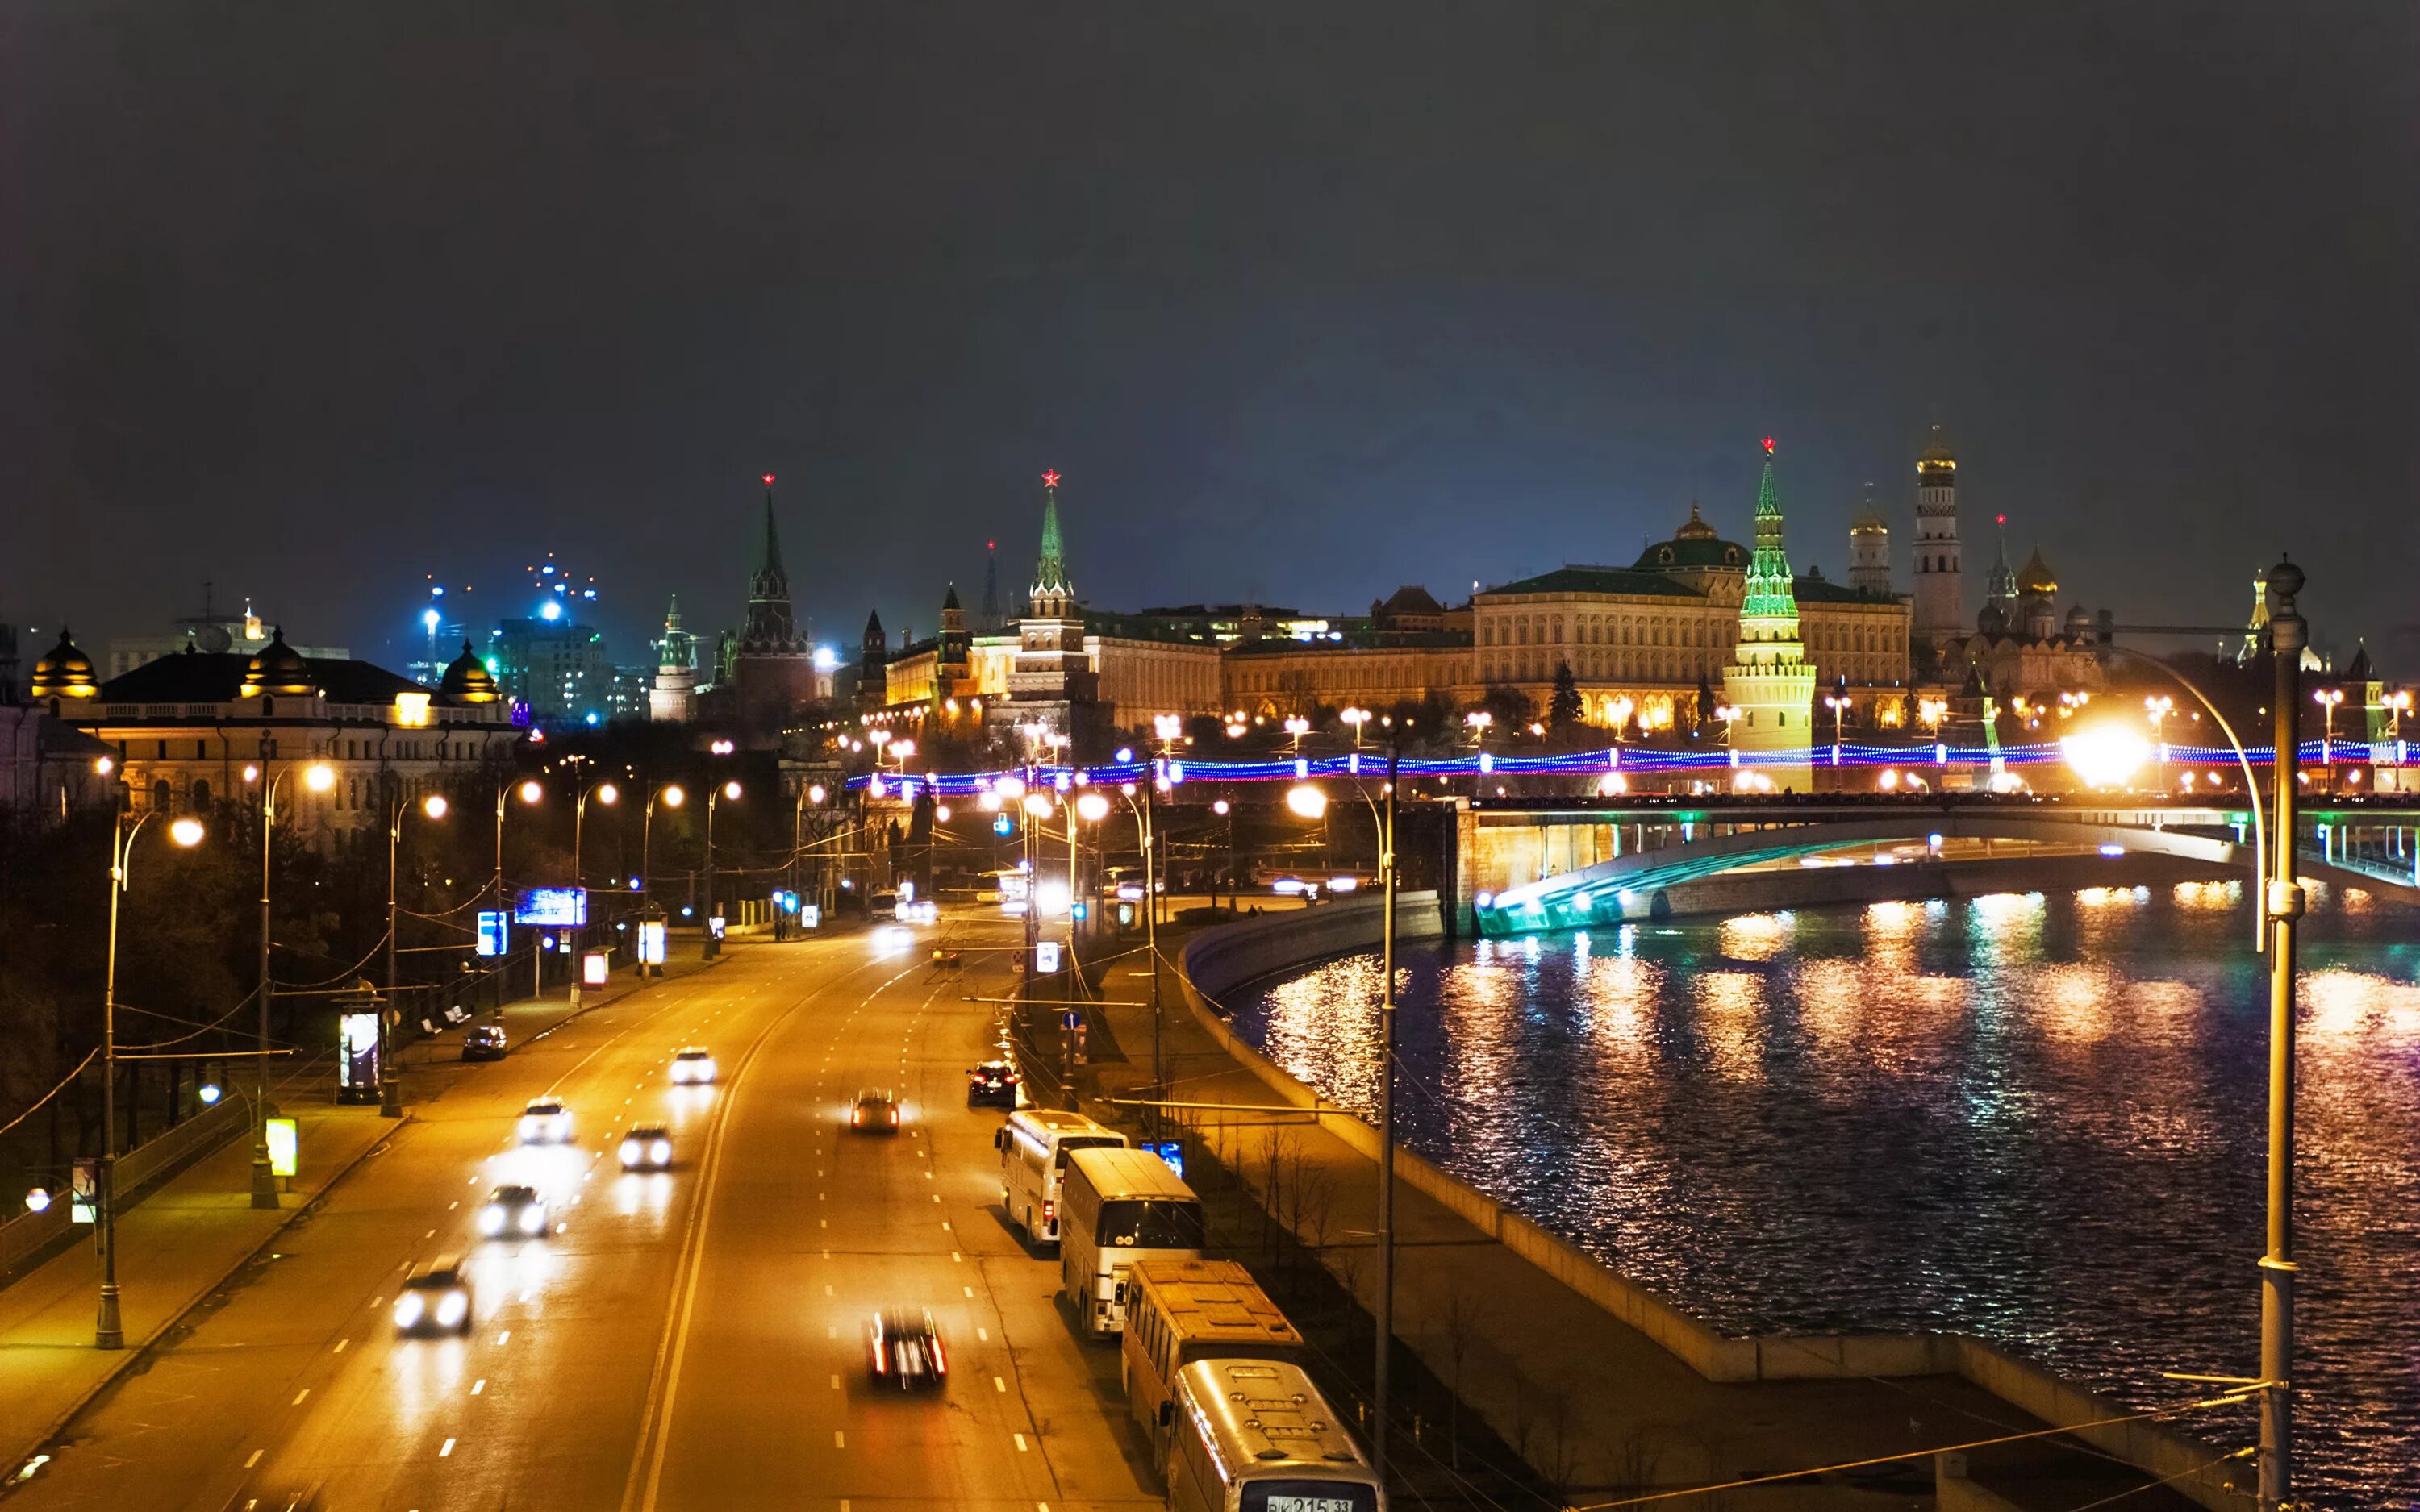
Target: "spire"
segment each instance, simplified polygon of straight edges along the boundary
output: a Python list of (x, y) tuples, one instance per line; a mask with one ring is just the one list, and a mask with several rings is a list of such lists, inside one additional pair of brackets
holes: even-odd
[(763, 542), (757, 567), (752, 577), (747, 615), (738, 640), (742, 651), (752, 656), (806, 656), (808, 649), (797, 632), (789, 583), (782, 557), (773, 505), (772, 486), (774, 474), (762, 474), (765, 489)]
[(1031, 596), (1035, 600), (1064, 600), (1072, 597), (1072, 585), (1067, 575), (1056, 501), (1056, 490), (1060, 476), (1054, 470), (1042, 475), (1046, 489), (1045, 510), (1038, 562)]
[(2006, 606), (2013, 603), (2017, 595), (2017, 581), (2015, 573), (2007, 561), (2005, 532), (2005, 515), (1995, 516), (1997, 541), (1994, 562), (1987, 578), (1986, 590), (1987, 603), (1997, 603)]
[(997, 633), (1002, 628), (1003, 619), (998, 588), (997, 541), (987, 541), (985, 582), (980, 612), (980, 628), (986, 633)]
[(942, 608), (945, 612), (958, 610), (962, 608), (954, 580), (949, 583)]
[(774, 475), (766, 473), (763, 477), (766, 487), (764, 505), (764, 538), (757, 568), (757, 579), (779, 578), (786, 590), (786, 574), (783, 563), (773, 504), (772, 486)]
[[(1776, 443), (1769, 436), (1763, 442), (1766, 455), (1755, 513), (1755, 546), (1741, 610), (1744, 639), (1796, 640), (1798, 614), (1784, 542), (1784, 519), (1778, 498), (1774, 461)], [(1764, 630), (1750, 635), (1751, 621), (1773, 622)]]
[(670, 596), (664, 630), (669, 634), (682, 629), (676, 592)]

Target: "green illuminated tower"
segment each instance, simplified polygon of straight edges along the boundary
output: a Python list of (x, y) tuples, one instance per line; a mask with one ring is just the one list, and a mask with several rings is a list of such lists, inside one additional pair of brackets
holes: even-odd
[[(1739, 712), (1730, 728), (1734, 748), (1763, 753), (1810, 750), (1812, 739), (1812, 705), (1816, 671), (1806, 662), (1774, 471), (1775, 441), (1764, 440), (1766, 456), (1755, 516), (1755, 545), (1742, 605), (1734, 662), (1725, 670), (1725, 701)], [(1806, 791), (1811, 783), (1804, 766), (1762, 768), (1779, 789)]]

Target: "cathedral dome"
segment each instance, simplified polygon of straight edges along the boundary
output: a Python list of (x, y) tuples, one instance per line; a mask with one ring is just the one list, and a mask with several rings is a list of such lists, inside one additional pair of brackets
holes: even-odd
[(501, 696), (495, 678), (466, 640), (463, 643), (461, 654), (448, 665), (442, 675), (439, 691), (442, 696), (466, 703), (495, 702)]
[(1954, 471), (1956, 461), (1942, 427), (1936, 424), (1931, 427), (1927, 433), (1925, 445), (1920, 449), (1917, 458), (1920, 470), (1938, 468)]
[(2065, 636), (2071, 640), (2080, 640), (2089, 639), (2093, 631), (2093, 618), (2086, 607), (2079, 603), (2071, 607), (2065, 618)]
[(282, 626), (273, 632), (271, 641), (249, 660), (241, 691), (245, 696), (269, 695), (310, 695), (318, 691), (307, 661), (283, 640)]
[(29, 690), (34, 698), (91, 698), (99, 693), (99, 685), (93, 663), (72, 641), (71, 632), (63, 626), (58, 643), (35, 663)]
[(2020, 593), (2028, 595), (2051, 596), (2056, 594), (2058, 586), (2055, 578), (2047, 565), (2038, 547), (2018, 574), (2016, 585)]
[(1702, 518), (1698, 505), (1693, 500), (1688, 519), (1682, 524), (1676, 532), (1673, 539), (1677, 541), (1713, 540), (1717, 538), (1717, 532)]

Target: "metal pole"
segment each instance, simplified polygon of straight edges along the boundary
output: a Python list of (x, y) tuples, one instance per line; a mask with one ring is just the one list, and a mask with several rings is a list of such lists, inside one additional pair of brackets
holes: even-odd
[[(1145, 789), (1142, 835), (1145, 888), (1147, 950), (1152, 962), (1152, 1082), (1155, 1099), (1166, 1097), (1163, 1055), (1163, 1007), (1160, 958), (1156, 944), (1156, 925), (1159, 878), (1154, 863), (1157, 854), (1155, 817), (1156, 785)], [(1150, 1114), (1156, 1137), (1164, 1135), (1157, 1108)]]
[(115, 973), (119, 914), (119, 896), (124, 887), (133, 835), (150, 816), (147, 813), (130, 830), (124, 825), (122, 811), (114, 811), (107, 955), (105, 968), (102, 1112), (102, 1149), (96, 1193), (98, 1214), (96, 1236), (101, 1279), (95, 1342), (98, 1349), (121, 1349), (124, 1344), (116, 1262), (116, 1197), (114, 1181), (116, 1140), (115, 1085)]
[(712, 824), (721, 789), (719, 783), (709, 790), (708, 815), (705, 829), (705, 911), (700, 919), (702, 937), (702, 959), (711, 961), (719, 956), (719, 945), (712, 925), (716, 906), (712, 844)]
[(397, 902), (397, 855), (407, 799), (398, 785), (390, 825), (390, 858), (385, 951), (385, 1001), (379, 1013), (379, 1074), (381, 1118), (401, 1117), (400, 1088), (392, 1063), (393, 1044), (391, 1026), (394, 1016), (398, 1011), (396, 963)]
[(2306, 626), (2295, 609), (2295, 596), (2306, 580), (2302, 569), (2283, 561), (2268, 574), (2274, 687), (2273, 815), (2277, 852), (2264, 906), (2272, 924), (2266, 1250), (2259, 1263), (2262, 1284), (2260, 1376), (2267, 1384), (2260, 1402), (2259, 1503), (2265, 1512), (2288, 1507), (2292, 1466), (2292, 1314), (2296, 1266), (2293, 1257), (2296, 933), (2304, 905), (2296, 868), (2299, 665)]
[(267, 1140), (267, 1119), (269, 1116), (269, 1065), (271, 980), (271, 866), (276, 785), (286, 773), (271, 777), (263, 766), (264, 806), (262, 831), (257, 986), (256, 1062), (256, 1092), (253, 1113), (254, 1143), (251, 1177), (251, 1206), (257, 1210), (274, 1210), (281, 1206)]
[(1381, 1042), (1378, 1116), (1380, 1145), (1377, 1233), (1378, 1246), (1377, 1299), (1374, 1316), (1375, 1351), (1373, 1444), (1373, 1467), (1382, 1486), (1387, 1474), (1394, 1268), (1394, 1133), (1391, 1115), (1394, 1046), (1394, 949), (1396, 885), (1395, 844), (1399, 741), (1389, 741), (1385, 833), (1380, 862), (1385, 903), (1382, 940)]

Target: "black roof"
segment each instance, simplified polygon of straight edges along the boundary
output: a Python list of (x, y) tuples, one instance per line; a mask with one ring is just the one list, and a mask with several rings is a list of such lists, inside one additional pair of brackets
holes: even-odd
[[(98, 701), (107, 703), (167, 703), (232, 702), (240, 697), (253, 657), (240, 653), (207, 653), (190, 650), (155, 659), (102, 684)], [(399, 693), (432, 693), (424, 686), (368, 662), (349, 658), (302, 658), (315, 687), (331, 702), (355, 703), (391, 702)]]

